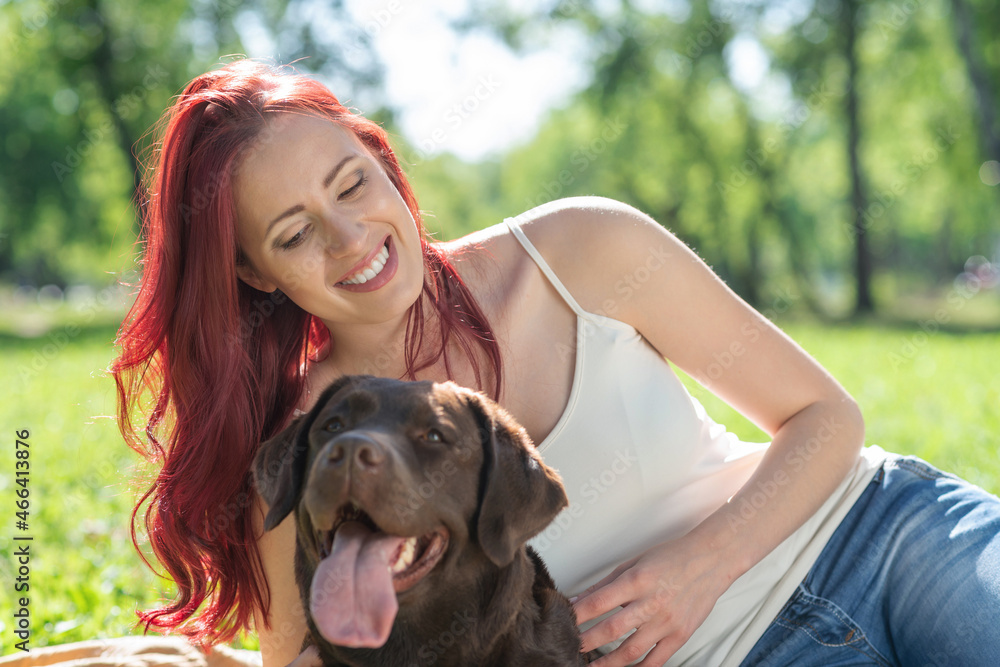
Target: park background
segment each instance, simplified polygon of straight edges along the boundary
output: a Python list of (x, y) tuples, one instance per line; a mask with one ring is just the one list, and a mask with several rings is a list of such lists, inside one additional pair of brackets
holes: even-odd
[[(562, 196), (596, 194), (621, 199), (652, 215), (695, 248), (736, 291), (784, 328), (837, 377), (860, 402), (867, 421), (867, 440), (896, 452), (920, 455), (997, 493), (1000, 489), (1000, 6), (998, 0), (784, 0), (775, 2), (679, 0), (462, 1), (170, 0), (0, 0), (0, 369), (3, 373), (0, 553), (0, 655), (14, 653), (14, 536), (31, 535), (31, 647), (134, 633), (135, 613), (171, 591), (140, 562), (129, 540), (128, 517), (146, 468), (124, 444), (115, 425), (115, 387), (105, 371), (135, 280), (142, 151), (160, 114), (189, 79), (240, 54), (289, 64), (324, 81), (345, 101), (386, 126), (417, 192), (428, 226), (445, 240)], [(30, 432), (29, 529), (16, 529), (15, 431)], [(764, 436), (686, 377), (714, 417), (748, 440)]]

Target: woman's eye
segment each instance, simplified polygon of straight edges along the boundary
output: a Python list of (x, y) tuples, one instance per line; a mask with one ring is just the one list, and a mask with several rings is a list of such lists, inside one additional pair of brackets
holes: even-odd
[(280, 244), (280, 247), (285, 250), (289, 250), (301, 244), (305, 239), (309, 229), (308, 227), (304, 227), (287, 241)]
[(345, 190), (340, 194), (339, 199), (346, 199), (359, 192), (364, 186), (367, 183), (368, 179), (363, 173), (359, 173), (357, 180), (354, 184)]

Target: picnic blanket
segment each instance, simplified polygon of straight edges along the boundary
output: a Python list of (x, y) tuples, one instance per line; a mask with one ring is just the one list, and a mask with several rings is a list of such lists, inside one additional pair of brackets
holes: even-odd
[(182, 637), (136, 636), (110, 639), (101, 639), (37, 648), (0, 657), (0, 667), (47, 667), (54, 664), (60, 667), (262, 667), (262, 660), (259, 652), (218, 645), (206, 652), (199, 649)]

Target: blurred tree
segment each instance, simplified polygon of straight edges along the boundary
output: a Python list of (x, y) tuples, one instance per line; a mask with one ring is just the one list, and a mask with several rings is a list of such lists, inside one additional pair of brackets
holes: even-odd
[[(398, 145), (433, 225), (452, 237), (561, 195), (600, 194), (630, 201), (690, 242), (741, 295), (761, 307), (791, 297), (819, 311), (842, 314), (893, 304), (901, 289), (946, 287), (970, 255), (989, 255), (998, 244), (1000, 189), (980, 180), (980, 166), (996, 149), (1000, 46), (991, 30), (1000, 23), (999, 0), (924, 0), (920, 2), (833, 0), (692, 0), (662, 4), (634, 1), (556, 0), (528, 5), (499, 1), (475, 3), (458, 29), (490, 31), (521, 50), (554, 43), (568, 30), (586, 36), (588, 49), (581, 55), (593, 74), (590, 86), (550, 116), (533, 141), (477, 166), (450, 156), (425, 156), (399, 138)], [(371, 29), (346, 21), (342, 4), (305, 0), (168, 0), (154, 5), (113, 0), (21, 0), (0, 5), (0, 40), (15, 57), (0, 76), (0, 192), (0, 278), (42, 282), (89, 280), (132, 253), (132, 149), (183, 83), (252, 40), (282, 63), (309, 54), (300, 64), (392, 128), (393, 115), (379, 96), (380, 67), (371, 47)], [(757, 60), (756, 80), (744, 71)]]
[(808, 16), (793, 29), (768, 41), (777, 66), (787, 73), (798, 96), (815, 85), (811, 73), (843, 79), (845, 93), (841, 119), (830, 119), (838, 126), (842, 126), (850, 178), (851, 226), (848, 236), (853, 243), (854, 311), (859, 314), (874, 309), (874, 283), (922, 273), (924, 282), (952, 275), (970, 253), (961, 256), (951, 239), (960, 231), (975, 244), (985, 245), (989, 226), (982, 216), (985, 192), (968, 178), (968, 147), (974, 131), (965, 131), (975, 112), (969, 100), (961, 95), (966, 79), (954, 68), (959, 56), (948, 33), (948, 4), (943, 2), (908, 3), (872, 2), (862, 5), (845, 1), (825, 0), (814, 4)]
[[(657, 7), (627, 0), (616, 3), (563, 0), (516, 11), (506, 2), (479, 4), (464, 25), (492, 29), (517, 49), (545, 43), (569, 25), (587, 36), (594, 82), (565, 109), (554, 113), (535, 141), (507, 156), (499, 170), (504, 195), (530, 205), (568, 194), (596, 193), (624, 199), (646, 210), (692, 244), (746, 300), (763, 306), (790, 295), (815, 310), (833, 314), (868, 313), (880, 303), (891, 307), (899, 290), (947, 285), (968, 257), (994, 248), (1000, 206), (978, 177), (976, 107), (952, 29), (951, 1), (929, 0), (918, 3), (849, 0), (717, 2), (694, 0)], [(981, 26), (997, 25), (1000, 8), (995, 0), (963, 0), (975, 14), (976, 41), (969, 39), (971, 53), (1000, 66), (1000, 51)], [(598, 154), (580, 148), (600, 144), (603, 122), (625, 128)], [(755, 82), (748, 80), (744, 69), (754, 59), (765, 63)]]
[[(1000, 22), (977, 21), (973, 14), (974, 8), (965, 0), (952, 0), (953, 25), (959, 50), (963, 57), (975, 97), (980, 129), (981, 151), (985, 160), (1000, 161), (1000, 118), (997, 113), (997, 100), (995, 96), (1000, 86), (1000, 48), (996, 39)], [(990, 15), (995, 19), (1000, 18), (1000, 2), (985, 0), (977, 8), (980, 15)], [(980, 24), (978, 36), (975, 23)], [(985, 43), (985, 49), (980, 45)]]
[(764, 137), (771, 129), (756, 118), (747, 97), (731, 80), (729, 46), (740, 28), (735, 11), (722, 11), (706, 0), (692, 0), (679, 15), (641, 11), (627, 1), (611, 11), (606, 3), (562, 2), (528, 14), (513, 13), (505, 3), (481, 7), (480, 21), (487, 21), (513, 45), (548, 42), (547, 32), (571, 26), (586, 33), (591, 44), (593, 83), (566, 109), (554, 114), (535, 142), (510, 154), (501, 167), (502, 192), (527, 206), (571, 194), (598, 194), (624, 199), (649, 213), (698, 250), (723, 278), (751, 303), (767, 302), (767, 275), (774, 273), (775, 246), (785, 242), (779, 235), (785, 211), (772, 199), (778, 165), (783, 161), (784, 137)]
[(291, 62), (336, 86), (349, 86), (355, 95), (369, 94), (376, 101), (381, 72), (368, 32), (349, 20), (342, 2), (318, 3), (308, 0), (221, 0), (165, 0), (155, 3), (133, 3), (122, 0), (28, 0), (0, 5), (0, 41), (9, 57), (0, 75), (0, 149), (8, 159), (0, 161), (0, 279), (39, 284), (100, 281), (104, 273), (127, 264), (137, 230), (131, 202), (143, 203), (136, 150), (174, 94), (192, 77), (219, 64), (219, 54), (246, 52), (244, 38), (269, 45), (274, 62)]
[(848, 130), (846, 144), (851, 184), (851, 201), (853, 214), (855, 290), (854, 314), (859, 315), (871, 313), (874, 309), (871, 284), (873, 263), (864, 213), (869, 206), (859, 156), (859, 146), (862, 131), (858, 107), (858, 95), (859, 61), (857, 53), (857, 31), (859, 16), (857, 0), (845, 0), (839, 9), (843, 38), (842, 53), (848, 67), (845, 113)]

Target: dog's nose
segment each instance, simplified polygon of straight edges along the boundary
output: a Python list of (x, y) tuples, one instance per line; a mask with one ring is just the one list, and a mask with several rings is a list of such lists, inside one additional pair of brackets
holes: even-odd
[(374, 472), (382, 466), (385, 460), (385, 454), (381, 446), (374, 439), (362, 434), (347, 434), (335, 439), (329, 447), (327, 455), (327, 462), (334, 467), (353, 464), (360, 470), (368, 472)]

